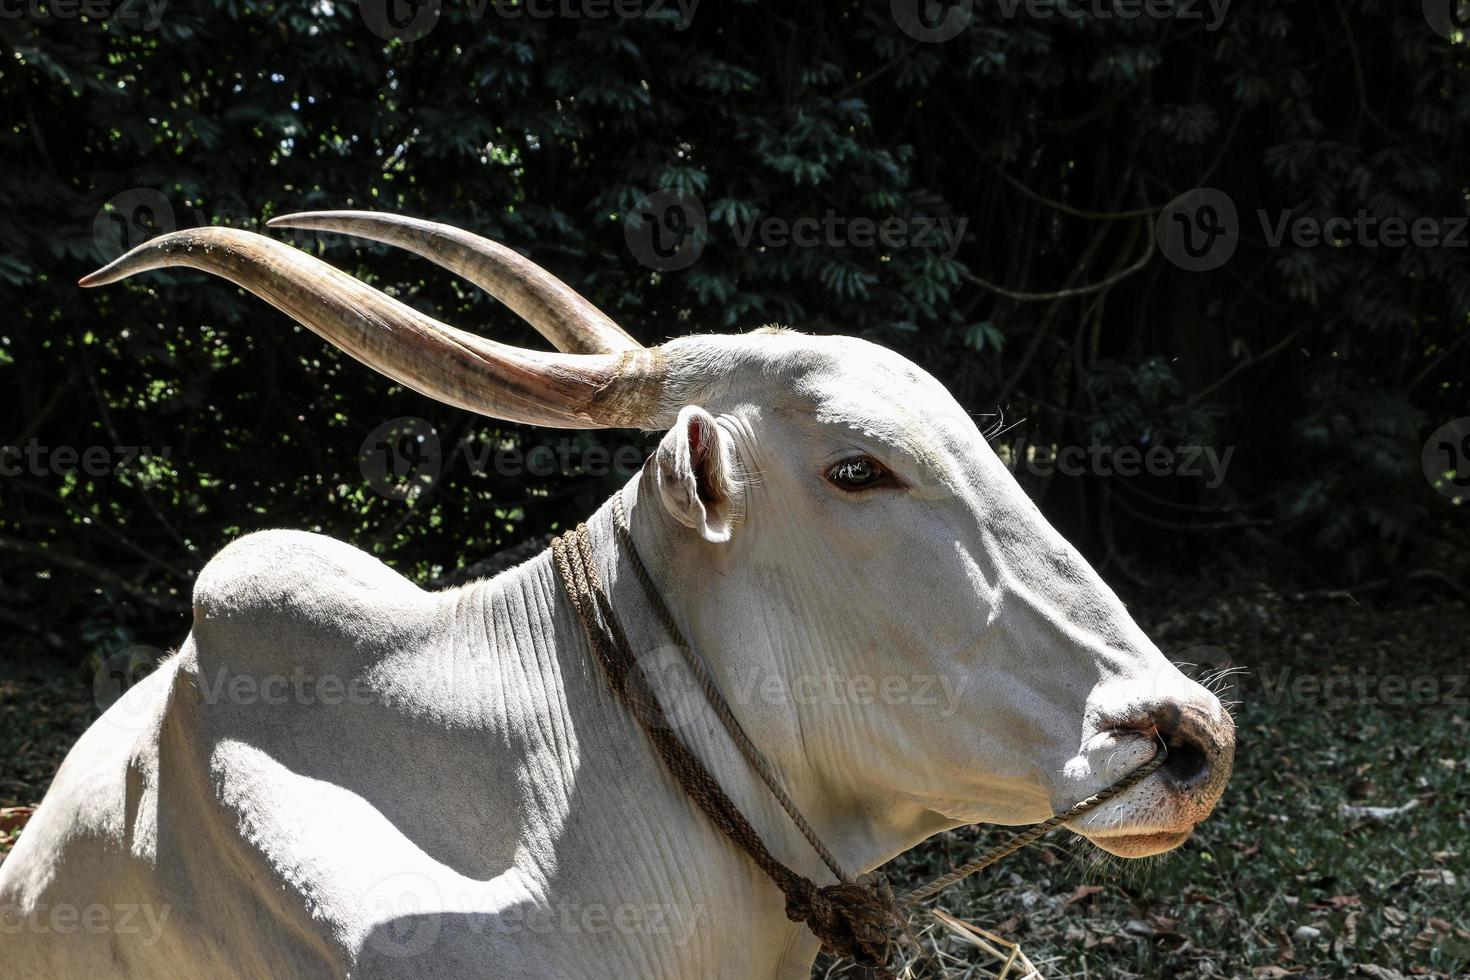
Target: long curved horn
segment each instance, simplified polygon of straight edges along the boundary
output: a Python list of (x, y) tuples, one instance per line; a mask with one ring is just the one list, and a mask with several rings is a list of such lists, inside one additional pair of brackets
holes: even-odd
[(501, 300), (535, 328), (560, 351), (576, 353), (616, 353), (642, 346), (595, 306), (556, 277), (504, 245), (449, 225), (389, 213), (346, 210), (295, 213), (270, 220), (268, 226), (340, 232), (401, 247), (441, 265)]
[(143, 271), (172, 266), (187, 266), (220, 275), (256, 294), (363, 363), (425, 395), (459, 407), (506, 420), (566, 428), (657, 427), (665, 369), (662, 351), (641, 348), (616, 354), (568, 354), (531, 351), (491, 341), (441, 323), (296, 248), (250, 232), (222, 227), (181, 230), (149, 240), (80, 282), (85, 287), (104, 285)]

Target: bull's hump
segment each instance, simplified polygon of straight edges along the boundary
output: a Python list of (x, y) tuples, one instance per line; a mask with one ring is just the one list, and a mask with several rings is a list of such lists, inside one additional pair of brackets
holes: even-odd
[(426, 628), (435, 598), (362, 550), (326, 536), (301, 531), (271, 530), (248, 534), (225, 547), (201, 570), (193, 592), (194, 636), (206, 647), (223, 642), (235, 648), (237, 640), (269, 659), (299, 663), (331, 648), (355, 648), (360, 657), (383, 653)]

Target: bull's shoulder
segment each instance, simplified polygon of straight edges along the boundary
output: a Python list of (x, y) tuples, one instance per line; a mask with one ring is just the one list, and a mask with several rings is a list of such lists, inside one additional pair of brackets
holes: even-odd
[(289, 530), (270, 530), (251, 533), (230, 543), (210, 560), (197, 578), (193, 594), (194, 634), (203, 645), (248, 638), (251, 645), (270, 650), (320, 649), (322, 645), (375, 646), (421, 629), (436, 599), (366, 552), (325, 535)]

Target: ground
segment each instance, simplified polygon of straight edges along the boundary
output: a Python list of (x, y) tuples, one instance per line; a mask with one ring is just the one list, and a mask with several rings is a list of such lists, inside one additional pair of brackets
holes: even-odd
[[(1470, 607), (1456, 601), (1416, 601), (1370, 606), (1344, 595), (1259, 592), (1139, 610), (1140, 620), (1168, 655), (1206, 668), (1232, 665), (1250, 670), (1223, 681), (1234, 686), (1239, 743), (1235, 776), (1217, 812), (1187, 844), (1167, 856), (1134, 862), (1108, 858), (1062, 831), (941, 895), (939, 907), (1017, 944), (1046, 978), (1077, 978), (1470, 977)], [(0, 662), (0, 852), (29, 805), (37, 801), (69, 746), (95, 715), (90, 672), (19, 663), (14, 657)], [(886, 869), (900, 889), (962, 861), (1006, 833), (972, 828), (939, 837)], [(926, 942), (935, 940), (951, 976), (995, 977), (1000, 963), (926, 918), (914, 923)], [(940, 975), (908, 947), (900, 952), (914, 978)], [(824, 960), (816, 975), (858, 976)]]

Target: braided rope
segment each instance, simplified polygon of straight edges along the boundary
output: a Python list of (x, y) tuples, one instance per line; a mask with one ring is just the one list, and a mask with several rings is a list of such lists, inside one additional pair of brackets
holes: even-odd
[(620, 494), (613, 497), (615, 527), (646, 597), (667, 633), (672, 638), (684, 661), (696, 678), (707, 701), (747, 762), (752, 767), (816, 853), (840, 882), (851, 883), (856, 879), (846, 872), (819, 837), (786, 791), (770, 763), (754, 744), (735, 717), (702, 658), (688, 641), (659, 591), (632, 540)]
[(764, 871), (785, 897), (785, 913), (790, 920), (806, 924), (828, 953), (873, 967), (878, 977), (895, 980), (886, 969), (893, 932), (906, 926), (890, 891), (880, 877), (866, 876), (856, 881), (820, 886), (781, 863), (701, 761), (676, 734), (655, 694), (645, 685), (627, 682), (637, 665), (633, 651), (596, 573), (585, 523), (553, 541), (553, 561), (607, 682), (648, 736), (666, 769), (693, 803)]
[(588, 530), (584, 522), (552, 541), (553, 561), (604, 677), (649, 737), (662, 761), (687, 795), (729, 839), (743, 849), (785, 895), (787, 918), (807, 925), (830, 954), (851, 957), (874, 968), (878, 977), (893, 978), (886, 968), (890, 938), (895, 927), (917, 941), (900, 909), (910, 908), (1026, 846), (1060, 826), (1119, 795), (1159, 769), (1167, 755), (1162, 745), (1151, 759), (1116, 782), (1060, 814), (1015, 835), (976, 858), (894, 899), (884, 879), (876, 874), (855, 878), (845, 872), (785, 791), (773, 767), (745, 733), (704, 663), (683, 633), (633, 543), (620, 497), (614, 496), (615, 529), (649, 603), (699, 683), (704, 696), (746, 760), (839, 882), (821, 888), (777, 860), (718, 782), (674, 732), (657, 697), (643, 685), (627, 683), (637, 660), (595, 569)]
[(1068, 810), (1015, 835), (955, 869), (905, 893), (898, 901), (902, 907), (911, 907), (1028, 845), (1057, 827), (1074, 819), (1115, 797), (1153, 773), (1165, 762), (1166, 751), (1161, 747), (1150, 760), (1098, 793), (1076, 804)]

